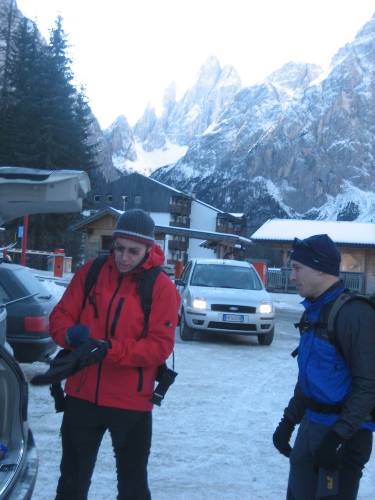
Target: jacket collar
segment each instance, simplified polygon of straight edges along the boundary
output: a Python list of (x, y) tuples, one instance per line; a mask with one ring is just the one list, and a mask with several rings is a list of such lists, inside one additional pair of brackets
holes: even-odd
[(326, 290), (318, 297), (313, 299), (311, 298), (307, 298), (302, 301), (302, 304), (308, 312), (309, 311), (320, 309), (324, 305), (334, 300), (339, 295), (345, 291), (347, 291), (342, 281), (338, 280)]

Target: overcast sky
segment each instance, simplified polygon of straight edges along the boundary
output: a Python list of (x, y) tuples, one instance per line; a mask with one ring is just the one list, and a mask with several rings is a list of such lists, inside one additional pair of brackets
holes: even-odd
[(375, 12), (375, 0), (17, 0), (18, 7), (28, 17), (36, 21), (46, 38), (57, 14), (61, 14), (64, 20), (64, 28), (70, 40), (74, 71), (78, 81), (85, 86), (93, 111), (104, 129), (119, 115), (124, 114), (132, 126), (141, 115), (149, 101), (159, 112), (164, 90), (172, 81), (176, 81), (178, 98), (194, 83), (199, 68), (210, 55), (216, 55), (222, 65), (233, 65), (238, 72), (244, 85), (251, 85), (289, 61), (316, 63), (326, 68), (337, 50), (351, 40)]

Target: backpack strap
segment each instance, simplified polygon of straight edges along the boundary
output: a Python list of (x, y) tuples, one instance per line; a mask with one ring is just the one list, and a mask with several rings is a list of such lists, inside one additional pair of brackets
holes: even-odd
[(329, 311), (328, 315), (326, 328), (329, 340), (334, 344), (335, 336), (335, 324), (337, 316), (342, 307), (349, 301), (355, 298), (366, 298), (361, 296), (352, 294), (347, 292), (344, 292), (338, 296), (332, 304)]
[(92, 289), (96, 282), (100, 272), (102, 268), (107, 260), (107, 255), (101, 255), (96, 258), (92, 263), (86, 276), (84, 287), (84, 291), (81, 309), (81, 312), (84, 308), (87, 300)]
[(331, 307), (328, 313), (326, 329), (328, 339), (335, 347), (341, 354), (342, 352), (340, 346), (336, 339), (336, 322), (337, 316), (342, 307), (348, 302), (354, 300), (359, 300), (365, 302), (375, 309), (375, 301), (373, 296), (369, 297), (360, 294), (352, 293), (345, 291), (336, 298)]
[[(299, 329), (300, 335), (302, 335), (308, 330), (312, 328), (320, 329), (321, 328), (326, 326), (319, 321), (316, 321), (312, 322), (307, 319), (307, 314), (306, 309), (302, 314), (298, 323), (294, 323), (294, 327)], [(292, 351), (291, 356), (295, 358), (298, 354), (298, 347)]]
[[(305, 331), (311, 328), (315, 329), (318, 336), (328, 341), (336, 346), (335, 341), (335, 324), (337, 315), (345, 303), (354, 298), (363, 298), (367, 300), (364, 296), (354, 295), (348, 292), (343, 292), (334, 300), (324, 305), (319, 316), (318, 321), (311, 321), (307, 320), (307, 311), (303, 312), (299, 322), (293, 325), (300, 330), (300, 335), (303, 335)], [(290, 354), (295, 358), (298, 354), (298, 347)]]
[(150, 269), (143, 272), (138, 282), (137, 291), (140, 297), (141, 306), (144, 314), (144, 326), (143, 330), (142, 337), (146, 337), (147, 333), (148, 323), (152, 305), (152, 298), (153, 288), (156, 280), (160, 272), (165, 272), (161, 267), (154, 267)]

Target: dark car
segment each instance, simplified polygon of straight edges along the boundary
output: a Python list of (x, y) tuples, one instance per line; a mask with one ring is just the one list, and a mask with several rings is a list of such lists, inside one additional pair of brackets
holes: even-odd
[(0, 267), (0, 305), (5, 303), (7, 311), (7, 340), (13, 349), (15, 357), (19, 362), (29, 363), (46, 360), (55, 352), (57, 347), (49, 335), (49, 316), (56, 302), (45, 286), (41, 283), (29, 269), (16, 264), (1, 262)]
[[(29, 271), (15, 264), (1, 263), (0, 268), (0, 358), (0, 500), (29, 500), (32, 495), (37, 475), (38, 459), (33, 437), (27, 421), (28, 399), (28, 386), (20, 366), (12, 354), (12, 349), (7, 342), (7, 310), (9, 315), (9, 340), (20, 356), (37, 356), (43, 352), (47, 352), (51, 341), (46, 334), (47, 319), (52, 303), (51, 299), (47, 298), (49, 294)], [(15, 218), (28, 214), (81, 211), (83, 198), (90, 188), (89, 180), (85, 172), (64, 170), (56, 171), (40, 170), (16, 167), (0, 167), (0, 225)]]
[(32, 434), (28, 427), (27, 418), (28, 392), (27, 383), (21, 369), (6, 344), (6, 308), (0, 305), (0, 439), (0, 499), (15, 500), (20, 499), (25, 500), (31, 498), (37, 474), (38, 460)]

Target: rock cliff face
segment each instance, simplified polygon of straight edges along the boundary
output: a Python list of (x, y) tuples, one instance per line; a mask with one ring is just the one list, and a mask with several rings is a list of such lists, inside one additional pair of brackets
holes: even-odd
[[(136, 170), (147, 174), (161, 166), (176, 162), (185, 153), (187, 148), (196, 137), (201, 135), (216, 119), (225, 107), (231, 104), (234, 96), (241, 86), (240, 80), (234, 68), (227, 66), (222, 69), (216, 57), (210, 57), (200, 69), (196, 82), (185, 94), (180, 101), (176, 101), (176, 93), (174, 83), (166, 89), (163, 102), (164, 107), (162, 116), (158, 117), (154, 109), (148, 106), (143, 115), (131, 131), (119, 126), (118, 120), (110, 127), (110, 131), (106, 132), (112, 150), (114, 164), (125, 173)], [(133, 147), (127, 151), (113, 144), (110, 134), (115, 128), (124, 142), (134, 141)]]
[[(271, 192), (267, 183), (269, 175), (264, 169), (261, 174), (267, 181), (262, 183), (259, 172), (256, 180), (247, 163), (249, 158), (256, 155), (261, 145), (267, 142), (283, 120), (290, 107), (299, 101), (305, 90), (320, 73), (320, 69), (315, 66), (289, 63), (274, 73), (265, 81), (257, 85), (239, 90), (235, 95), (232, 102), (201, 135), (192, 142), (185, 156), (174, 165), (157, 171), (153, 176), (158, 179), (186, 191), (195, 191), (198, 197), (216, 205), (235, 212), (242, 212), (248, 205), (248, 211), (255, 201), (257, 206), (264, 200), (265, 208), (280, 215), (285, 212), (275, 198), (277, 186)], [(263, 213), (263, 208), (258, 210)]]
[(240, 90), (234, 97), (232, 104), (223, 111), (201, 136), (191, 143), (186, 155), (174, 165), (160, 169), (153, 174), (155, 178), (178, 188), (196, 192), (201, 199), (231, 211), (245, 210), (256, 223), (262, 223), (265, 217), (279, 215), (317, 218), (375, 220), (375, 170), (375, 15), (358, 34), (354, 41), (341, 49), (333, 59), (328, 74), (320, 76), (317, 68), (301, 64), (286, 65), (261, 84)]
[(113, 165), (110, 145), (100, 127), (99, 123), (93, 114), (92, 117), (92, 123), (90, 129), (90, 133), (89, 142), (92, 144), (97, 144), (97, 167), (90, 171), (90, 177), (92, 181), (92, 194), (98, 193), (102, 193), (106, 184), (116, 180), (121, 176), (120, 172)]

